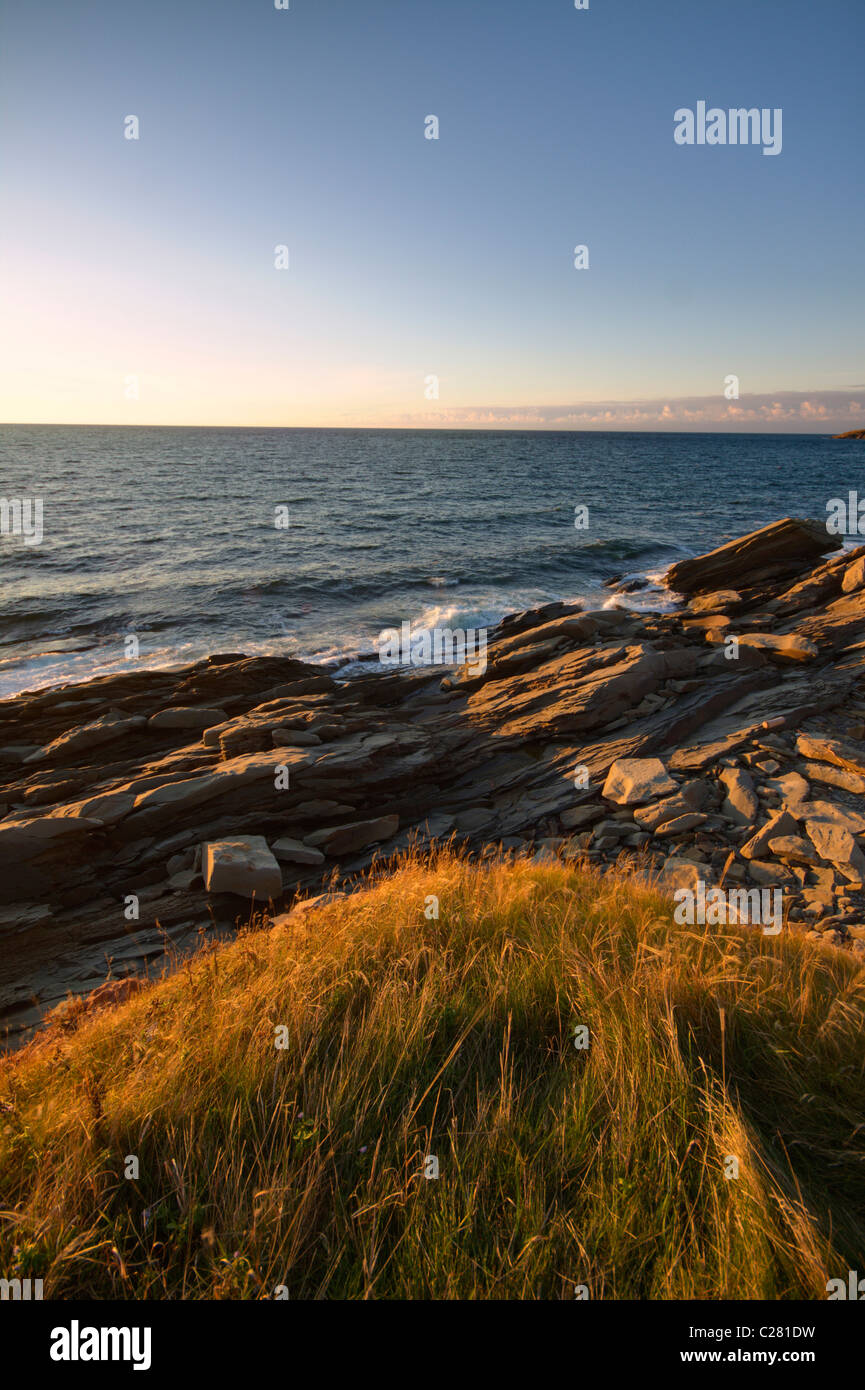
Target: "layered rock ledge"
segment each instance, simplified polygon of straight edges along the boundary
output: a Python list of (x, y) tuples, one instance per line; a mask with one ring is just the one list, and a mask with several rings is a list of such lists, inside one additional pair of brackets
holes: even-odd
[(181, 669), (130, 672), (0, 701), (0, 1022), (11, 1046), (67, 996), (129, 989), (137, 976), (187, 954), (206, 938), (229, 934), (253, 912), (300, 921), (303, 903), (325, 891), (345, 891), (373, 862), (450, 838), (481, 854), (505, 851), (615, 863), (625, 853), (662, 878), (684, 862), (708, 883), (782, 888), (785, 928), (835, 946), (865, 953), (865, 546), (844, 551), (820, 523), (787, 518), (668, 572), (680, 606), (668, 614), (636, 612), (623, 589), (600, 611), (562, 602), (508, 617), (489, 634), (487, 669), (425, 667), (352, 676), (290, 659), (219, 655)]

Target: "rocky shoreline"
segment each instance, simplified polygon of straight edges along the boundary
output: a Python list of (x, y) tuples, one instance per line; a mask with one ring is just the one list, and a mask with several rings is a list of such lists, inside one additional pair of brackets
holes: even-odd
[(436, 841), (455, 840), (481, 855), (505, 851), (613, 864), (625, 853), (669, 883), (692, 873), (708, 883), (782, 889), (785, 927), (835, 947), (865, 953), (865, 546), (844, 551), (822, 523), (788, 518), (670, 570), (666, 582), (682, 601), (674, 613), (636, 613), (622, 584), (615, 607), (592, 611), (564, 602), (510, 616), (489, 633), (486, 668), (376, 670), (351, 677), (295, 660), (223, 654), (184, 668), (130, 672), (0, 701), (0, 1024), (11, 1047), (68, 997), (113, 998), (213, 936), (230, 936), (253, 909), (300, 921), (301, 903), (358, 879), (372, 863)]

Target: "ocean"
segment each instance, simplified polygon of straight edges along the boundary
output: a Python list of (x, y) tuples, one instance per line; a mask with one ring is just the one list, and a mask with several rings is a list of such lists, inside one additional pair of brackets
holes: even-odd
[[(408, 621), (416, 628), (490, 626), (508, 612), (559, 599), (584, 599), (592, 606), (617, 601), (603, 582), (613, 576), (653, 577), (649, 586), (626, 597), (634, 607), (668, 607), (670, 598), (657, 582), (668, 564), (788, 514), (825, 518), (827, 500), (858, 486), (859, 446), (817, 435), (201, 428), (2, 425), (0, 429), (0, 499), (42, 499), (42, 538), (36, 545), (15, 534), (1, 535), (0, 696), (129, 668), (137, 644), (136, 668), (190, 662), (217, 651), (288, 655), (336, 663), (373, 650), (380, 632)], [(577, 529), (578, 507), (588, 507), (588, 526)]]

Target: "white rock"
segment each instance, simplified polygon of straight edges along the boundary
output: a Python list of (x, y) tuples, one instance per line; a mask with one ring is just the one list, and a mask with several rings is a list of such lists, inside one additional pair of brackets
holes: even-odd
[(247, 898), (256, 898), (260, 903), (281, 896), (283, 888), (281, 871), (263, 836), (251, 836), (206, 843), (203, 847), (204, 880), (206, 890), (213, 893), (226, 892)]
[(661, 760), (657, 758), (636, 759), (618, 759), (610, 769), (601, 795), (621, 805), (630, 805), (642, 803), (675, 791), (678, 785), (668, 774)]

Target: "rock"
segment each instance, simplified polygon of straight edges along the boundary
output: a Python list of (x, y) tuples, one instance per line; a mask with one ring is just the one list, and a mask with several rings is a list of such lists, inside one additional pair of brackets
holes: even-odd
[(799, 814), (797, 818), (803, 820), (814, 819), (842, 827), (854, 835), (865, 833), (865, 818), (860, 814), (845, 807), (840, 807), (833, 803), (818, 800), (809, 802), (803, 802), (798, 809)]
[(772, 840), (790, 836), (798, 836), (799, 828), (797, 820), (786, 810), (782, 810), (770, 818), (768, 822), (755, 833), (740, 849), (741, 855), (748, 860), (759, 858), (768, 848)]
[(776, 778), (768, 779), (767, 788), (778, 795), (786, 808), (794, 815), (796, 807), (810, 796), (810, 788), (808, 782), (799, 773), (791, 772)]
[(789, 871), (782, 866), (766, 861), (752, 860), (748, 867), (748, 874), (752, 881), (762, 886), (779, 886), (789, 881)]
[(656, 838), (673, 837), (700, 826), (707, 821), (707, 815), (696, 812), (688, 812), (663, 823), (655, 829), (654, 834)]
[(200, 881), (202, 877), (200, 871), (192, 869), (181, 870), (169, 875), (167, 882), (171, 888), (177, 891), (189, 891), (192, 886), (196, 881)]
[(680, 889), (688, 889), (693, 892), (697, 892), (698, 884), (703, 881), (698, 864), (683, 857), (669, 856), (665, 862), (661, 871), (658, 881), (658, 887), (671, 894)]
[(738, 825), (751, 826), (755, 821), (760, 808), (751, 777), (740, 768), (725, 768), (718, 778), (726, 790), (726, 797), (721, 806), (721, 814)]
[(817, 863), (818, 856), (812, 844), (799, 835), (787, 835), (771, 840), (768, 847), (772, 854), (789, 862), (810, 865)]
[(278, 765), (289, 766), (289, 771), (307, 767), (314, 755), (310, 752), (287, 750), (278, 753), (272, 750), (237, 757), (218, 764), (214, 771), (190, 778), (163, 784), (135, 795), (134, 811), (159, 812), (161, 816), (176, 814), (222, 796), (230, 799), (237, 791), (256, 785), (269, 785), (274, 788)]
[(60, 807), (53, 812), (54, 816), (84, 818), (106, 825), (114, 825), (132, 810), (135, 803), (135, 795), (122, 791), (104, 793), (69, 805)]
[(665, 581), (670, 588), (680, 593), (706, 592), (723, 588), (732, 581), (754, 583), (767, 573), (794, 573), (812, 564), (821, 556), (842, 546), (841, 540), (827, 532), (825, 521), (785, 518), (728, 543), (705, 555), (675, 563), (666, 574)]
[[(683, 626), (688, 630), (721, 633), (725, 633), (732, 620), (727, 615), (711, 615), (709, 616), (701, 616), (683, 620)], [(718, 640), (724, 640), (722, 635)]]
[(101, 822), (82, 817), (72, 818), (46, 816), (34, 818), (25, 818), (12, 823), (0, 823), (0, 866), (11, 868), (18, 863), (32, 859), (60, 844), (82, 841), (88, 832), (101, 829)]
[(592, 804), (579, 806), (563, 811), (560, 815), (561, 825), (567, 829), (572, 829), (588, 825), (601, 818), (604, 813), (604, 808), (598, 803), (590, 803)]
[(491, 807), (472, 807), (458, 813), (455, 817), (456, 828), (462, 831), (473, 831), (480, 830), (488, 826), (495, 818), (495, 813)]
[(326, 855), (333, 856), (347, 854), (389, 838), (396, 833), (399, 823), (399, 817), (395, 815), (388, 815), (370, 820), (323, 828), (305, 837), (305, 842), (307, 846), (321, 847)]
[(28, 906), (17, 904), (9, 908), (0, 908), (0, 933), (8, 931), (21, 932), (31, 927), (50, 922), (54, 914), (52, 908), (46, 904), (39, 904)]
[(859, 640), (865, 627), (865, 590), (860, 589), (850, 594), (842, 594), (837, 598), (820, 606), (809, 614), (796, 620), (796, 634), (801, 638), (815, 643), (826, 654), (837, 651)]
[(724, 614), (737, 608), (742, 604), (741, 596), (737, 591), (729, 589), (697, 594), (692, 598), (688, 606), (691, 613), (709, 615)]
[(845, 875), (848, 869), (853, 870), (858, 879), (865, 871), (865, 857), (850, 832), (841, 826), (822, 820), (808, 819), (805, 828), (819, 856), (823, 861), (838, 866)]
[(560, 862), (559, 857), (555, 850), (545, 845), (541, 845), (530, 858), (530, 863), (541, 865), (552, 865)]
[(263, 836), (247, 836), (249, 837), (205, 843), (203, 847), (204, 885), (208, 893), (229, 893), (263, 902), (280, 897), (283, 891), (281, 871)]
[(848, 771), (844, 768), (824, 763), (805, 763), (805, 771), (807, 776), (813, 780), (848, 791), (855, 795), (865, 795), (865, 778), (856, 773)]
[(756, 763), (762, 772), (770, 776), (776, 773), (780, 770), (781, 765), (776, 759), (770, 758), (762, 758)]
[(321, 908), (344, 899), (349, 895), (341, 891), (330, 891), (295, 902), (289, 912), (280, 914), (273, 919), (274, 928), (289, 926), (301, 921), (309, 914)]
[(719, 761), (723, 756), (732, 752), (750, 740), (759, 727), (757, 724), (735, 731), (722, 737), (701, 742), (692, 746), (677, 749), (669, 759), (669, 768), (675, 771), (700, 771)]
[(647, 806), (640, 807), (634, 811), (634, 821), (641, 828), (648, 831), (654, 831), (660, 826), (680, 816), (700, 810), (704, 804), (709, 793), (709, 788), (705, 782), (698, 780), (692, 780), (682, 785), (675, 795)]
[(47, 745), (26, 756), (24, 760), (25, 764), (42, 761), (55, 757), (80, 753), (138, 731), (145, 726), (147, 721), (141, 716), (125, 717), (112, 711), (99, 719), (60, 736)]
[(202, 731), (212, 726), (226, 721), (227, 715), (223, 709), (197, 706), (176, 706), (163, 709), (150, 716), (147, 722), (149, 727), (158, 730), (183, 730)]
[(6, 745), (0, 749), (0, 765), (8, 764), (13, 765), (25, 763), (32, 756), (42, 751), (40, 745), (32, 744), (18, 744), (16, 745)]
[(865, 557), (860, 557), (845, 568), (841, 584), (842, 592), (849, 593), (860, 589), (865, 583)]
[(520, 648), (547, 642), (551, 639), (563, 639), (584, 642), (595, 635), (599, 629), (599, 623), (588, 614), (581, 614), (560, 617), (540, 626), (497, 641), (492, 652), (494, 664), (498, 664), (501, 659), (509, 656)]
[(274, 856), (282, 862), (291, 862), (315, 866), (325, 863), (325, 855), (319, 850), (289, 837), (283, 837), (272, 844), (271, 849)]
[(657, 758), (618, 759), (611, 767), (602, 791), (604, 797), (621, 805), (636, 805), (677, 789), (677, 784), (668, 774), (661, 760)]
[(195, 857), (193, 849), (189, 849), (182, 853), (172, 855), (168, 860), (166, 864), (166, 871), (169, 878), (175, 874), (187, 871), (195, 867)]
[(341, 803), (335, 800), (319, 799), (299, 803), (294, 809), (294, 814), (303, 819), (318, 819), (325, 817), (349, 816), (355, 813), (355, 806)]
[(865, 775), (865, 757), (849, 740), (821, 738), (809, 735), (800, 734), (796, 742), (796, 750), (802, 757), (841, 768), (853, 773), (857, 777)]
[(691, 648), (656, 651), (645, 643), (633, 646), (592, 649), (584, 648), (557, 656), (530, 672), (486, 683), (468, 697), (469, 718), (476, 729), (495, 731), (497, 736), (521, 741), (527, 738), (560, 738), (564, 735), (612, 726), (621, 717), (626, 724), (635, 705), (669, 678), (692, 675), (696, 669), (697, 653)]
[(795, 634), (780, 635), (768, 633), (757, 633), (749, 632), (738, 637), (739, 646), (758, 650), (780, 661), (788, 662), (807, 662), (819, 655), (819, 650), (815, 643), (806, 637)]
[(306, 730), (289, 729), (278, 727), (271, 730), (272, 743), (277, 746), (292, 746), (299, 747), (320, 745), (323, 741), (316, 733)]

